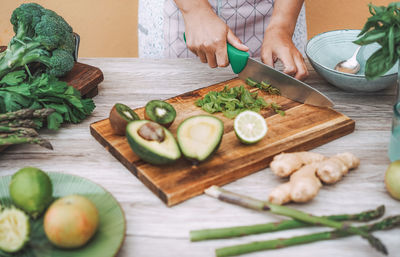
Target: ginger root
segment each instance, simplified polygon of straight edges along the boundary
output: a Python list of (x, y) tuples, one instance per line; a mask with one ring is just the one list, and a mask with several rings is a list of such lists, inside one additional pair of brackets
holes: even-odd
[(323, 155), (318, 153), (306, 152), (297, 152), (293, 153), (283, 153), (276, 155), (270, 165), (271, 170), (279, 177), (286, 177), (291, 175), (295, 171), (302, 167), (303, 165), (321, 161), (327, 158)]
[(302, 167), (298, 170), (291, 176), (289, 181), (273, 189), (269, 196), (269, 202), (281, 205), (287, 203), (291, 201), (298, 202), (306, 202), (315, 197), (319, 191), (322, 186), (322, 184), (316, 175), (317, 165), (313, 164), (308, 164)]
[(331, 184), (335, 183), (340, 180), (343, 176), (347, 174), (349, 170), (358, 167), (360, 162), (358, 158), (349, 152), (338, 154), (320, 163), (317, 171), (317, 175), (323, 183)]
[(329, 158), (319, 154), (308, 152), (298, 152), (296, 153), (283, 153), (276, 156), (270, 166), (272, 171), (277, 175), (282, 177), (286, 174), (291, 175), (289, 181), (273, 189), (269, 196), (269, 202), (277, 204), (284, 204), (291, 201), (298, 202), (305, 202), (309, 201), (315, 197), (322, 186), (322, 182), (330, 184), (338, 181), (351, 169), (358, 167), (359, 163), (359, 159), (350, 153), (341, 153)]

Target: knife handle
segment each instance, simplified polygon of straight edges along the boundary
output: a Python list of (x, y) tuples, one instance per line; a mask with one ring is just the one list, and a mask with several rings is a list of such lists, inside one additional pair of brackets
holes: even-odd
[[(234, 47), (229, 43), (227, 43), (227, 48), (228, 58), (231, 65), (232, 71), (236, 74), (240, 73), (245, 67), (247, 63), (249, 57), (249, 53), (244, 51), (242, 51)], [(185, 43), (186, 41), (185, 32), (183, 36)]]

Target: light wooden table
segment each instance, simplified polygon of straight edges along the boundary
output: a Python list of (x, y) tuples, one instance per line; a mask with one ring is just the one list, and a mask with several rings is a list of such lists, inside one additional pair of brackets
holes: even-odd
[[(325, 228), (310, 228), (224, 240), (218, 240), (190, 243), (188, 236), (190, 230), (195, 229), (231, 226), (279, 221), (280, 217), (267, 213), (262, 213), (245, 209), (222, 202), (204, 195), (193, 198), (169, 209), (89, 134), (89, 124), (106, 117), (114, 103), (121, 102), (134, 107), (141, 107), (150, 99), (165, 99), (185, 92), (233, 78), (234, 76), (230, 69), (211, 69), (197, 60), (154, 60), (132, 59), (87, 59), (81, 58), (81, 62), (96, 66), (102, 69), (105, 79), (99, 86), (99, 95), (94, 98), (97, 107), (92, 115), (79, 125), (66, 125), (57, 132), (43, 131), (43, 136), (51, 140), (55, 151), (48, 151), (40, 147), (28, 145), (11, 147), (0, 154), (0, 175), (8, 175), (27, 165), (38, 167), (46, 171), (65, 172), (85, 177), (101, 185), (111, 192), (121, 204), (126, 215), (127, 233), (124, 244), (118, 257), (214, 256), (214, 248), (253, 241), (284, 237), (325, 230)], [(356, 121), (356, 129), (354, 133), (317, 148), (313, 151), (329, 155), (349, 150), (361, 159), (360, 167), (349, 174), (337, 185), (324, 187), (313, 201), (307, 204), (292, 206), (314, 214), (323, 215), (345, 213), (356, 213), (385, 203), (387, 215), (400, 214), (400, 202), (389, 197), (384, 186), (384, 173), (389, 163), (387, 152), (389, 142), (392, 110), (391, 106), (394, 100), (395, 89), (391, 88), (377, 93), (363, 94), (346, 93), (326, 83), (310, 67), (310, 76), (307, 83), (327, 94), (335, 103), (335, 109), (347, 115)], [(356, 236), (343, 239), (320, 242), (271, 251), (255, 253), (247, 256), (302, 257), (318, 256), (331, 257), (373, 257), (381, 255), (371, 248), (366, 241)], [(226, 189), (265, 200), (270, 190), (281, 182), (269, 169), (265, 169), (225, 186)], [(400, 256), (400, 228), (391, 231), (375, 233), (387, 246), (391, 256)]]

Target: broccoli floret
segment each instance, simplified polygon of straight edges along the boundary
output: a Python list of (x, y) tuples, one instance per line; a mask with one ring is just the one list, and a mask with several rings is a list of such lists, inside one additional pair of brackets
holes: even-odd
[(72, 69), (74, 62), (73, 56), (75, 45), (75, 40), (71, 26), (60, 16), (53, 11), (46, 9), (39, 5), (34, 3), (23, 4), (14, 10), (10, 20), (14, 29), (15, 35), (9, 43), (6, 51), (0, 58), (0, 79), (6, 74), (11, 71), (26, 68), (29, 74), (29, 66), (33, 63), (39, 63), (45, 66), (46, 72), (52, 75), (58, 76), (62, 76)]

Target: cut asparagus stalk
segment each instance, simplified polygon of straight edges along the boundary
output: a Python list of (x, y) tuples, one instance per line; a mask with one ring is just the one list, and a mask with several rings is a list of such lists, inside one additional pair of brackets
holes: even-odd
[(11, 135), (7, 137), (0, 137), (0, 146), (5, 146), (17, 144), (22, 144), (26, 143), (33, 144), (37, 144), (48, 149), (53, 150), (53, 148), (50, 142), (49, 141), (39, 137), (27, 137), (15, 135)]
[[(293, 238), (281, 238), (272, 240), (252, 242), (250, 243), (220, 248), (216, 249), (216, 256), (221, 257), (234, 256), (257, 251), (276, 249), (286, 247), (320, 241), (325, 240), (329, 240), (344, 237), (351, 236), (355, 234), (345, 230), (340, 229), (336, 230), (305, 235), (292, 237)], [(400, 226), (400, 216), (392, 216), (394, 217), (389, 217), (382, 220), (373, 224), (356, 227), (359, 229), (369, 233), (374, 231), (383, 230), (388, 230)]]
[(49, 108), (44, 108), (42, 109), (36, 109), (38, 110), (30, 109), (23, 109), (13, 112), (11, 112), (0, 114), (0, 121), (13, 120), (18, 119), (37, 118), (45, 118), (56, 110)]
[(312, 225), (322, 225), (346, 231), (353, 234), (357, 234), (368, 240), (368, 241), (372, 247), (386, 255), (387, 255), (387, 250), (384, 244), (380, 240), (364, 230), (360, 229), (356, 227), (350, 226), (340, 222), (332, 220), (322, 217), (314, 216), (304, 212), (291, 208), (284, 206), (273, 204), (238, 194), (222, 189), (217, 186), (212, 186), (204, 191), (208, 195), (223, 201), (234, 204), (244, 207), (256, 210), (265, 211), (269, 211), (275, 214), (290, 217), (294, 219), (299, 220)]
[(38, 134), (35, 129), (30, 128), (18, 127), (14, 128), (12, 127), (0, 126), (0, 132), (5, 133), (20, 134), (18, 135), (32, 137), (37, 137), (38, 135)]
[[(305, 223), (301, 221), (295, 220), (282, 220), (284, 221), (245, 226), (241, 226), (222, 228), (210, 229), (196, 230), (190, 231), (190, 241), (198, 241), (214, 239), (218, 239), (235, 237), (239, 237), (248, 235), (272, 232), (278, 231), (298, 228), (312, 226), (311, 224)], [(368, 221), (382, 217), (384, 213), (385, 209), (383, 205), (374, 210), (370, 210), (356, 214), (344, 214), (340, 215), (322, 216), (331, 220), (340, 221)]]
[(11, 127), (15, 128), (16, 127), (34, 128), (38, 128), (37, 127), (36, 123), (32, 120), (28, 119), (15, 119), (17, 120), (5, 121), (0, 122), (0, 126)]

